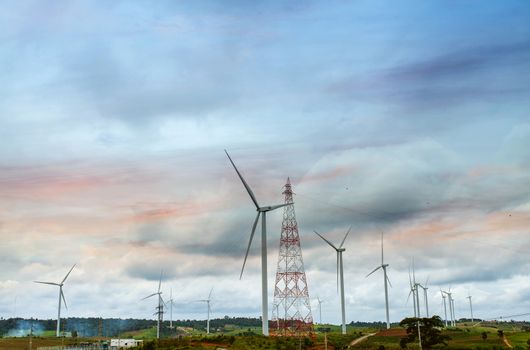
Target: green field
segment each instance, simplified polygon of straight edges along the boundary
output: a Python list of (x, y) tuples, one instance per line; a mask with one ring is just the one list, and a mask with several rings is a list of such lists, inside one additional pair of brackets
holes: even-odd
[[(204, 349), (263, 350), (270, 350), (274, 349), (287, 350), (303, 349), (308, 350), (324, 350), (324, 333), (317, 333), (312, 337), (264, 337), (260, 335), (261, 327), (241, 327), (228, 325), (222, 328), (222, 332), (216, 332), (207, 336), (203, 330), (179, 327), (170, 334), (164, 331), (162, 340), (156, 341), (156, 327), (130, 332), (125, 332), (120, 335), (121, 338), (145, 339), (145, 349), (164, 350)], [(383, 346), (386, 350), (401, 350), (399, 342), (404, 335), (404, 329), (397, 327), (387, 331), (379, 332), (375, 328), (347, 327), (348, 335), (340, 335), (340, 327), (335, 325), (320, 325), (317, 327), (327, 327), (332, 330), (327, 336), (329, 350), (340, 349), (345, 349), (353, 340), (368, 334), (377, 333), (351, 348), (358, 350), (365, 349), (381, 350)], [(504, 349), (508, 350), (508, 346), (498, 334), (499, 328), (491, 327), (467, 327), (460, 324), (458, 327), (444, 330), (444, 334), (451, 336), (447, 347), (439, 345), (434, 349), (461, 350), (497, 350)], [(514, 350), (530, 350), (528, 343), (530, 332), (510, 331), (511, 327), (501, 327), (507, 340)], [(86, 341), (91, 342), (95, 339), (54, 338), (54, 331), (47, 331), (44, 337), (33, 337), (33, 350), (40, 346), (49, 346)], [(17, 350), (28, 349), (29, 338), (0, 338), (0, 350)], [(417, 344), (409, 344), (408, 349), (418, 350)], [(487, 335), (485, 340), (482, 335), (484, 331)]]

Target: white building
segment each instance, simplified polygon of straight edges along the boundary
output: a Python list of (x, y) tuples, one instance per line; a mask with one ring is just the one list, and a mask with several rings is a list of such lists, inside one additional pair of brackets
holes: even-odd
[(143, 342), (143, 340), (129, 339), (111, 339), (110, 348), (110, 350), (118, 350), (124, 348), (124, 349), (128, 348), (132, 348), (138, 346), (140, 346)]

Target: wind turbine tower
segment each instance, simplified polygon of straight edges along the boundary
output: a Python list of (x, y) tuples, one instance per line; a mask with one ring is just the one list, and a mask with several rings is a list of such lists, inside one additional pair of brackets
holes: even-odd
[(284, 196), (284, 203), (287, 204), (283, 209), (283, 217), (280, 240), (277, 269), (274, 292), (273, 312), (271, 326), (271, 334), (283, 336), (298, 336), (311, 334), (313, 331), (313, 319), (311, 309), (307, 280), (302, 255), (302, 250), (298, 228), (293, 201), (293, 192), (289, 177), (282, 193)]
[(210, 309), (211, 296), (213, 289), (213, 287), (210, 291), (210, 292), (207, 299), (199, 300), (197, 301), (201, 302), (205, 302), (207, 305), (207, 328), (206, 326), (207, 334), (211, 333), (210, 332), (210, 317), (211, 307)]
[(456, 318), (455, 314), (454, 299), (452, 298), (452, 294), (450, 294), (449, 297), (451, 303), (452, 317), (453, 323), (453, 327), (456, 327)]
[(319, 324), (322, 324), (322, 314), (321, 305), (323, 302), (323, 300), (320, 300), (318, 296), (317, 295), (317, 299), (319, 311)]
[(249, 241), (240, 275), (241, 280), (253, 238), (257, 224), (261, 216), (262, 229), (261, 236), (261, 248), (262, 296), (262, 331), (263, 335), (268, 336), (269, 334), (268, 319), (268, 296), (267, 273), (267, 246), (266, 223), (266, 216), (267, 212), (289, 205), (294, 203), (287, 203), (270, 206), (260, 206), (253, 192), (240, 173), (226, 150), (225, 151), (226, 155), (234, 168), (256, 208), (257, 214), (255, 221), (254, 221)]
[(60, 287), (59, 288), (58, 313), (56, 336), (60, 338), (60, 334), (61, 312), (61, 305), (64, 301), (64, 305), (67, 310), (67, 306), (63, 291), (63, 286), (66, 280), (76, 265), (74, 264), (72, 267), (60, 283), (51, 282), (33, 281), (36, 283), (52, 285)]
[(344, 243), (351, 230), (351, 225), (338, 248), (325, 238), (316, 231), (313, 231), (320, 237), (336, 251), (337, 255), (337, 286), (338, 288), (339, 277), (340, 275), (340, 293), (341, 305), (342, 327), (342, 334), (346, 334), (346, 326), (345, 305), (344, 286), (343, 263), (342, 253), (346, 250), (343, 247)]
[(473, 324), (474, 320), (473, 313), (472, 300), (472, 296), (470, 295), (466, 298), (469, 299), (470, 311), (471, 317), (471, 321)]
[(387, 283), (388, 284), (392, 285), (391, 284), (389, 279), (387, 275), (387, 271), (386, 269), (389, 265), (384, 263), (383, 237), (383, 233), (381, 233), (381, 265), (377, 267), (365, 277), (369, 276), (378, 270), (381, 269), (383, 270), (384, 286), (385, 297), (386, 315), (386, 326), (388, 330), (390, 328), (389, 313), (388, 289)]
[(448, 323), (447, 316), (446, 297), (443, 291), (441, 290), (440, 290), (443, 302), (444, 311), (445, 319), (444, 318), (445, 323), (445, 327), (447, 327)]

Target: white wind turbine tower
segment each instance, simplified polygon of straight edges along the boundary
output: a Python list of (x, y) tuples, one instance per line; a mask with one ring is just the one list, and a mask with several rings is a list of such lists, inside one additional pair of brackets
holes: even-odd
[(210, 317), (211, 307), (210, 309), (211, 296), (213, 289), (213, 287), (210, 291), (210, 292), (207, 299), (199, 300), (197, 301), (202, 302), (206, 302), (207, 306), (207, 328), (206, 326), (207, 334), (211, 333), (210, 332)]
[(76, 265), (74, 264), (72, 267), (60, 283), (49, 282), (35, 281), (34, 282), (36, 283), (52, 285), (60, 287), (59, 288), (59, 292), (58, 311), (58, 316), (57, 323), (56, 336), (59, 337), (60, 335), (61, 309), (61, 298), (64, 303), (65, 308), (67, 309), (67, 306), (65, 298), (63, 293), (63, 289), (62, 288), (65, 282), (69, 275)]
[(256, 218), (254, 222), (240, 275), (240, 279), (241, 279), (252, 242), (258, 221), (262, 215), (261, 250), (262, 290), (262, 331), (263, 335), (267, 336), (269, 335), (268, 314), (268, 297), (267, 274), (267, 247), (266, 224), (266, 213), (285, 206), (293, 204), (294, 203), (286, 203), (277, 205), (260, 207), (253, 192), (240, 173), (226, 150), (225, 151), (227, 156), (244, 186), (256, 208), (257, 214)]
[(163, 319), (163, 312), (164, 314), (163, 308), (164, 302), (162, 298), (161, 285), (162, 272), (161, 271), (159, 282), (158, 291), (141, 299), (142, 300), (144, 300), (154, 296), (158, 295), (158, 306), (156, 307), (157, 311), (156, 310), (155, 315), (157, 315), (157, 339), (161, 338), (160, 337), (160, 329), (161, 323)]
[(449, 296), (450, 301), (451, 303), (452, 315), (453, 323), (453, 327), (456, 327), (456, 319), (455, 315), (454, 300), (452, 297), (452, 292)]
[(333, 248), (337, 253), (337, 286), (338, 288), (339, 276), (340, 274), (340, 292), (341, 304), (342, 326), (342, 334), (346, 334), (346, 324), (345, 309), (344, 286), (343, 265), (343, 261), (342, 254), (346, 249), (342, 247), (347, 237), (351, 230), (351, 225), (338, 248), (325, 238), (317, 232), (313, 231)]
[(322, 318), (321, 305), (324, 301), (319, 299), (318, 295), (317, 298), (317, 299), (319, 311), (319, 324), (322, 324)]
[(447, 312), (446, 301), (446, 297), (443, 291), (440, 289), (441, 294), (443, 302), (444, 311), (445, 319), (445, 326), (446, 328), (448, 324), (447, 317)]
[(388, 288), (387, 284), (391, 284), (389, 279), (387, 275), (387, 270), (385, 269), (389, 266), (388, 264), (384, 264), (384, 260), (383, 239), (383, 233), (381, 233), (381, 265), (377, 267), (365, 277), (369, 276), (378, 270), (381, 269), (383, 270), (384, 278), (385, 303), (386, 309), (386, 323), (387, 329), (390, 329), (389, 312), (388, 290)]
[(470, 295), (466, 298), (469, 299), (470, 311), (471, 317), (471, 321), (473, 324), (474, 320), (473, 313), (472, 300), (472, 296)]

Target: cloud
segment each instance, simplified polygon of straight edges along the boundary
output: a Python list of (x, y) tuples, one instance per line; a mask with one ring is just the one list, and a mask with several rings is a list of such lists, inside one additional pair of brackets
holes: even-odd
[(367, 74), (362, 74), (339, 80), (328, 87), (328, 92), (347, 99), (375, 101), (382, 100), (401, 106), (409, 111), (423, 112), (437, 108), (450, 109), (464, 105), (490, 102), (503, 103), (507, 100), (513, 100), (529, 91), (528, 80), (520, 75), (521, 71), (530, 72), (528, 61), (530, 57), (530, 43), (525, 41), (502, 44), (488, 44), (442, 54), (425, 60), (403, 64)]
[[(381, 276), (364, 279), (380, 260), (380, 232), (385, 231), (385, 258), (390, 265), (392, 321), (408, 315), (408, 268), (414, 255), (418, 280), (430, 278), (432, 297), (450, 284), (460, 297), (470, 289), (477, 298), (477, 312), (506, 314), (519, 307), (528, 287), (527, 260), (530, 185), (528, 107), (529, 46), (525, 5), (509, 3), (483, 6), (461, 5), (456, 12), (432, 5), (376, 6), (372, 4), (267, 2), (245, 3), (235, 1), (228, 6), (215, 3), (160, 2), (155, 6), (118, 2), (99, 4), (80, 2), (59, 8), (34, 2), (10, 5), (0, 15), (0, 36), (5, 44), (0, 54), (0, 74), (6, 82), (0, 86), (0, 137), (0, 232), (1, 280), (17, 282), (0, 284), (0, 305), (11, 305), (16, 294), (22, 316), (54, 317), (56, 310), (56, 289), (35, 286), (31, 280), (61, 278), (71, 263), (78, 263), (65, 290), (72, 316), (151, 317), (153, 304), (138, 300), (154, 291), (162, 269), (164, 296), (171, 287), (179, 304), (179, 318), (204, 318), (204, 307), (190, 303), (214, 287), (216, 313), (260, 315), (260, 243), (258, 226), (242, 281), (238, 277), (256, 211), (222, 150), (228, 149), (262, 204), (281, 203), (284, 180), (291, 176), (310, 295), (325, 298), (324, 322), (338, 322), (334, 252), (312, 232), (316, 229), (338, 243), (350, 225), (354, 225), (345, 246), (347, 319), (383, 320)], [(282, 218), (281, 209), (268, 215), (269, 286), (273, 285)]]

